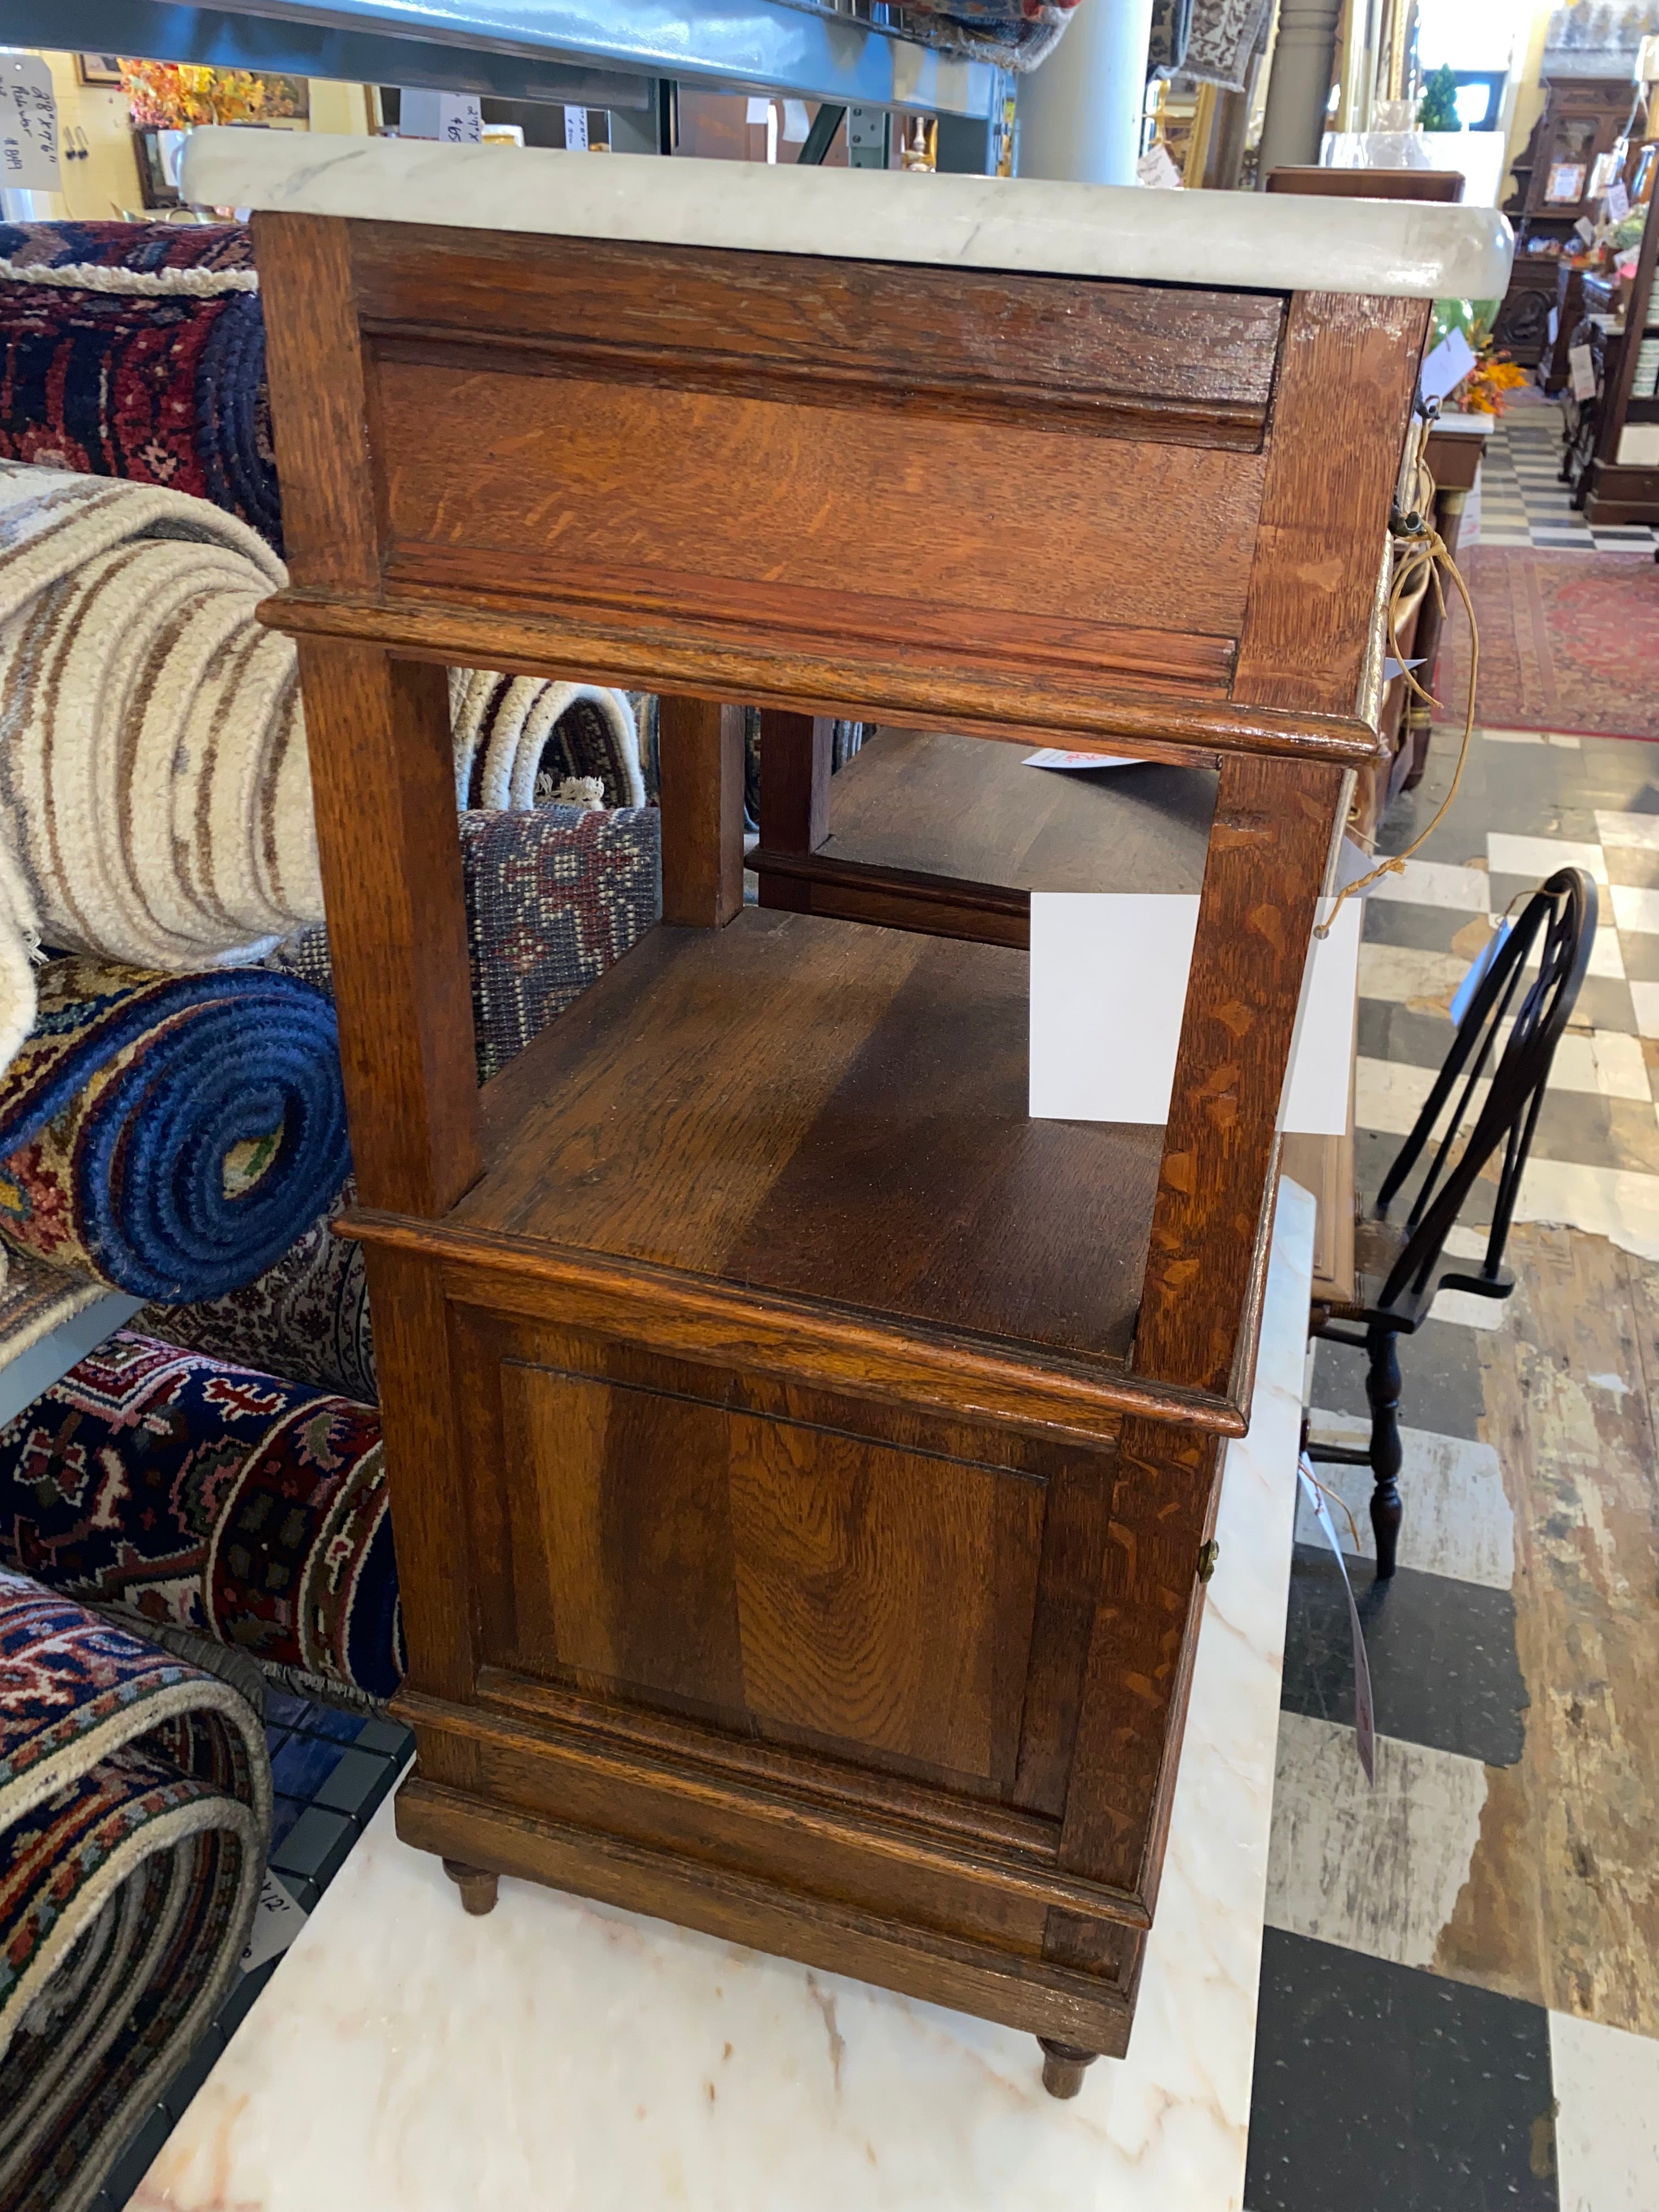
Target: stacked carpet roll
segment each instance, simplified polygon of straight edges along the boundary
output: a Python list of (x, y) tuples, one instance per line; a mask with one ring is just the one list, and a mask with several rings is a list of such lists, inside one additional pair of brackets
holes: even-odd
[(373, 1407), (127, 1332), (116, 1333), (0, 1431), (0, 1562), (79, 1601), (118, 1608), (141, 1633), (146, 1623), (190, 1630), (245, 1653), (266, 1671), (322, 1694), (382, 1702), (394, 1692), (404, 1671), (401, 1620), (378, 1413)]
[(0, 1230), (9, 1243), (49, 1263), (140, 1297), (171, 1300), (218, 1297), (267, 1267), (329, 1204), (349, 1171), (349, 1156), (334, 1009), (326, 994), (294, 975), (253, 968), (168, 976), (85, 957), (51, 961), (40, 971), (38, 1019), (0, 1083)]
[[(530, 814), (467, 814), (460, 824), (471, 957), (474, 1019), (480, 1080), (489, 1081), (647, 932), (660, 912), (659, 817), (650, 808), (604, 813), (545, 807)], [(142, 1324), (159, 1337), (369, 1401), (378, 1399), (362, 1246), (332, 1235), (331, 1223), (352, 1200), (349, 1185), (275, 1263), (244, 1286), (204, 1303), (149, 1306)], [(270, 964), (331, 990), (327, 933), (320, 929), (302, 933), (271, 956)]]
[(457, 668), (449, 672), (458, 809), (523, 811), (560, 799), (613, 808), (641, 806), (647, 799), (634, 710), (626, 695), (606, 688)]
[(270, 1813), (270, 1766), (259, 1718), (234, 1689), (16, 1574), (0, 1570), (0, 2201), (9, 2212), (84, 2212), (137, 2124), (166, 2087), (222, 1998), (245, 1948), (259, 1892)]
[(270, 436), (264, 321), (246, 226), (66, 222), (0, 225), (0, 457), (83, 474), (126, 479), (200, 497), (237, 516), (281, 552), (281, 507)]

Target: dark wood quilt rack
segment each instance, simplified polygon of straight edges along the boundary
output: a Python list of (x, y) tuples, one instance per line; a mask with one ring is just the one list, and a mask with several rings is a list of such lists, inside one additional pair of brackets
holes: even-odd
[[(263, 613), (299, 641), (360, 1204), (347, 1229), (367, 1246), (418, 1752), (397, 1821), (486, 1911), (502, 1872), (591, 1894), (1036, 2032), (1062, 2094), (1091, 2055), (1125, 2051), (1170, 1810), (1224, 1443), (1245, 1430), (1272, 1211), (1276, 1117), (1310, 936), (1347, 771), (1377, 757), (1376, 731), (1356, 713), (1390, 502), (1428, 313), (1427, 300), (1151, 284), (283, 215), (255, 216), (292, 583)], [(928, 821), (912, 818), (910, 861), (826, 849), (827, 750), (812, 718), (838, 713), (977, 739), (1146, 753), (1209, 769), (1194, 840), (1135, 884), (1202, 891), (1168, 1128), (1031, 1121), (1025, 1115), (1025, 965), (1019, 879), (974, 880), (924, 866)], [(662, 692), (663, 924), (494, 1082), (477, 1085), (444, 665), (585, 676)], [(763, 908), (743, 908), (738, 701), (765, 708)]]

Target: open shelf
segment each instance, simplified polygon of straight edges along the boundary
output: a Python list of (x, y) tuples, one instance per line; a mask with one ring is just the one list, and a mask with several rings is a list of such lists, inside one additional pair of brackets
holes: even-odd
[(1163, 1136), (1161, 1128), (1030, 1120), (1027, 1109), (1027, 958), (1015, 950), (750, 908), (721, 932), (659, 927), (596, 985), (485, 1094), (489, 1121), (507, 1133), (486, 1174), (448, 1217), (450, 1224), (647, 1262), (757, 1290), (802, 1294), (890, 1320), (1121, 1364), (1130, 1346), (1146, 1262)]

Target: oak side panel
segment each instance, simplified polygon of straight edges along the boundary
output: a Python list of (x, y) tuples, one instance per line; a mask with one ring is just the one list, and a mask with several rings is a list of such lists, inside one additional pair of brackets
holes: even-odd
[[(1263, 485), (1263, 454), (1073, 435), (868, 410), (830, 409), (623, 382), (520, 374), (484, 335), (472, 366), (436, 366), (376, 352), (372, 402), (383, 444), (386, 577), (400, 585), (452, 592), (471, 582), (520, 605), (662, 607), (836, 641), (904, 646), (913, 636), (951, 652), (1078, 665), (1127, 628), (1232, 641), (1244, 613)], [(907, 545), (927, 517), (927, 558), (872, 570), (869, 547)], [(1148, 517), (1157, 516), (1157, 557), (1147, 556)], [(1191, 651), (1179, 645), (1176, 667), (1195, 673)], [(1057, 577), (1065, 578), (1062, 612), (1053, 611)]]
[(659, 802), (661, 816), (662, 920), (665, 923), (703, 928), (722, 927), (740, 912), (743, 905), (743, 842), (744, 721), (743, 708), (666, 694), (659, 700)]
[(1342, 776), (1332, 766), (1227, 757), (1222, 766), (1162, 1160), (1133, 1365), (1137, 1373), (1219, 1394), (1230, 1389), (1245, 1327), (1281, 1096), (1322, 875), (1335, 825)]
[(623, 241), (495, 234), (365, 222), (353, 226), (362, 313), (378, 331), (410, 344), (488, 331), (565, 365), (697, 389), (767, 392), (823, 405), (878, 404), (911, 412), (941, 411), (994, 422), (1014, 416), (1109, 434), (1256, 444), (1272, 388), (1285, 307), (1283, 297), (1091, 279)]
[(308, 638), (298, 647), (325, 899), (331, 934), (342, 1060), (358, 1193), (363, 1205), (429, 1218), (445, 1213), (479, 1176), (482, 1157), (465, 896), (456, 816), (447, 675), (431, 664), (397, 661), (372, 647)]
[(440, 1270), (421, 1255), (379, 1250), (364, 1255), (374, 1322), (388, 1490), (409, 1668), (404, 1688), (464, 1703), (472, 1697), (480, 1659), (472, 1565), (473, 1522), (471, 1510), (478, 1439), (459, 1431), (453, 1388), (447, 1316)]
[(1293, 297), (1266, 448), (1267, 468), (1255, 549), (1231, 696), (1237, 702), (1346, 714), (1355, 710), (1380, 558), (1427, 325), (1430, 302), (1364, 295), (1302, 294)]
[(343, 221), (309, 215), (254, 212), (252, 228), (263, 297), (273, 434), (282, 488), (285, 555), (295, 586), (354, 592), (379, 589), (380, 562), (363, 355), (356, 309), (349, 226)]
[(1131, 1418), (1120, 1432), (1118, 1468), (1087, 1660), (1059, 1856), (1060, 1866), (1070, 1872), (1131, 1891), (1150, 1909), (1155, 1895), (1202, 1594), (1197, 1567), (1212, 1517), (1219, 1445), (1190, 1431)]

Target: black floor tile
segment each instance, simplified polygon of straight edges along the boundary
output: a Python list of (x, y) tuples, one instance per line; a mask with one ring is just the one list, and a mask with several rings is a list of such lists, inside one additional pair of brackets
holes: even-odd
[(1269, 1928), (1265, 1934), (1245, 2195), (1249, 2212), (1559, 2212), (1547, 2014), (1536, 2006)]
[(1436, 1071), (1443, 1064), (1455, 1035), (1454, 1025), (1444, 1013), (1427, 1013), (1398, 1002), (1362, 997), (1358, 1003), (1357, 1052), (1361, 1056), (1389, 1060)]
[[(1398, 1340), (1402, 1377), (1401, 1419), (1406, 1425), (1462, 1439), (1477, 1440), (1484, 1406), (1476, 1331), (1462, 1325), (1430, 1320), (1413, 1334)], [(1362, 1415), (1369, 1413), (1364, 1390), (1365, 1356), (1362, 1351), (1321, 1340), (1316, 1346), (1313, 1402), (1323, 1409)]]
[(174, 2124), (172, 2115), (159, 2104), (150, 2112), (118, 2160), (104, 2185), (104, 2192), (117, 2207), (125, 2206), (165, 2145)]
[(224, 2047), (224, 2034), (216, 2021), (198, 2040), (180, 2071), (167, 2087), (161, 2100), (175, 2119), (180, 2116), (222, 2054)]
[(1371, 899), (1368, 902), (1364, 933), (1364, 940), (1441, 952), (1458, 951), (1456, 941), (1475, 924), (1481, 933), (1480, 942), (1484, 943), (1487, 933), (1482, 915), (1403, 901)]
[[(1368, 1652), (1378, 1733), (1462, 1754), (1495, 1766), (1513, 1765), (1522, 1756), (1528, 1695), (1516, 1655), (1514, 1600), (1510, 1593), (1403, 1567), (1386, 1583), (1363, 1564), (1351, 1569)], [(1354, 1691), (1350, 1624), (1339, 1570), (1326, 1548), (1297, 1545), (1293, 1554), (1281, 1704), (1287, 1710), (1349, 1726), (1354, 1719)], [(1401, 1484), (1407, 1516), (1411, 1510), (1408, 1485)]]
[(228, 2043), (267, 1985), (282, 1962), (280, 1955), (241, 1977), (221, 2007), (216, 2024)]
[(290, 1735), (272, 1762), (273, 1787), (283, 1796), (304, 1802), (312, 1799), (345, 1754), (345, 1747), (336, 1741), (295, 1734)]
[(367, 1819), (397, 1776), (397, 1767), (391, 1759), (355, 1747), (345, 1753), (317, 1791), (313, 1802), (321, 1807), (355, 1817), (360, 1824)]
[(274, 1872), (295, 1875), (325, 1886), (343, 1863), (356, 1837), (357, 1831), (346, 1815), (313, 1805), (307, 1808), (287, 1838), (270, 1855), (270, 1866)]

